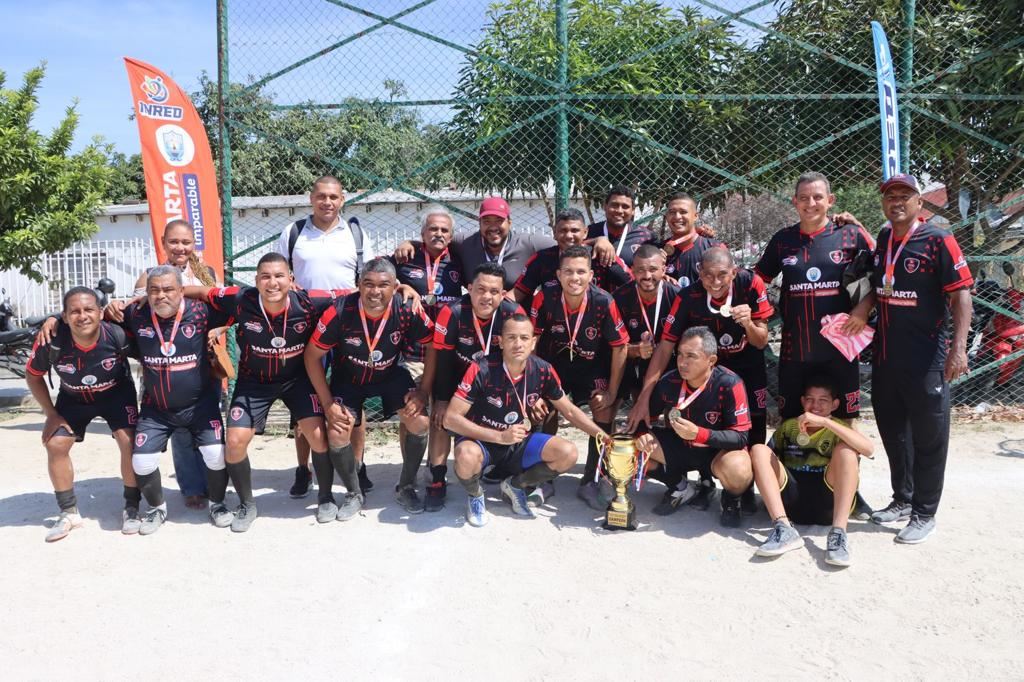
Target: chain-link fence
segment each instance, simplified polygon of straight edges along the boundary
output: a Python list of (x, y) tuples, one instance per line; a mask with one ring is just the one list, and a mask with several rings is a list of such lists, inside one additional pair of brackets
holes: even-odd
[[(416, 214), (424, 203), (440, 202), (454, 212), (461, 229), (473, 230), (480, 197), (497, 192), (511, 199), (515, 230), (547, 231), (556, 208), (573, 203), (600, 220), (600, 201), (608, 187), (622, 182), (638, 191), (639, 221), (660, 226), (664, 196), (680, 188), (700, 199), (704, 219), (749, 264), (772, 232), (794, 220), (789, 203), (794, 178), (806, 169), (825, 172), (834, 183), (838, 209), (851, 211), (874, 232), (883, 224), (877, 188), (881, 173), (877, 92), (869, 20), (879, 20), (888, 32), (898, 76), (904, 167), (925, 181), (924, 199), (935, 221), (953, 229), (979, 281), (971, 341), (973, 371), (955, 388), (955, 401), (968, 404), (1022, 402), (1024, 331), (1018, 279), (1024, 235), (1024, 113), (1024, 39), (1019, 1), (978, 0), (956, 3), (920, 0), (683, 0), (508, 0), (494, 4), (465, 0), (234, 2), (218, 0), (223, 127), (216, 151), (223, 166), (231, 277), (250, 282), (253, 263), (304, 205), (288, 196), (306, 194), (313, 179), (328, 172), (341, 178), (348, 196), (347, 212), (358, 216), (382, 253), (416, 232)], [(243, 197), (280, 197), (259, 209), (231, 209)]]

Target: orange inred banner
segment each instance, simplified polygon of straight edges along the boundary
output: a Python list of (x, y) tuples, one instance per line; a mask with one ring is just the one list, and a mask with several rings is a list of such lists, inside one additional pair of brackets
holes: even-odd
[(195, 237), (195, 247), (204, 263), (215, 270), (218, 281), (223, 281), (223, 249), (221, 216), (215, 169), (205, 128), (190, 98), (178, 85), (163, 72), (146, 63), (126, 57), (125, 62), (129, 78), (133, 103), (141, 141), (141, 150), (153, 237), (157, 249), (158, 263), (167, 261), (161, 243), (164, 227), (172, 220), (183, 219), (192, 226)]

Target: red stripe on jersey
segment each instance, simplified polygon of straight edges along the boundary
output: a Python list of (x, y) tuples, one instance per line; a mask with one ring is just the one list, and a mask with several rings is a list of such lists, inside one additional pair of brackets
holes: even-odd
[(468, 393), (479, 371), (479, 366), (476, 362), (469, 365), (469, 366), (462, 380), (458, 386), (454, 395), (466, 402), (472, 404), (472, 400), (469, 398)]
[(322, 335), (326, 330), (329, 325), (337, 316), (337, 310), (334, 305), (325, 311), (317, 323), (316, 328), (310, 339), (311, 343), (324, 350), (330, 350), (336, 344), (324, 344), (321, 340)]
[(958, 243), (953, 235), (949, 234), (943, 238), (943, 244), (947, 251), (952, 263), (952, 267), (959, 277), (957, 281), (946, 285), (942, 288), (945, 292), (949, 292), (973, 286), (974, 281), (966, 261), (963, 255)]
[(536, 335), (540, 335), (543, 331), (539, 326), (539, 314), (544, 301), (544, 293), (542, 289), (536, 293), (531, 304), (530, 315), (533, 321)]
[(872, 251), (877, 247), (874, 239), (862, 226), (858, 226), (858, 231), (865, 240)]
[(709, 429), (702, 427), (698, 427), (698, 431), (697, 435), (693, 440), (694, 443), (699, 444), (706, 444), (711, 432)]
[(230, 297), (232, 298), (236, 296), (240, 289), (238, 286), (229, 286), (231, 287), (213, 288), (209, 289), (207, 295), (207, 301), (216, 311), (224, 312), (223, 308), (220, 304), (221, 299)]
[[(438, 314), (436, 323), (434, 326), (433, 338), (432, 342), (436, 350), (453, 350), (455, 346), (447, 343), (446, 336), (449, 327), (452, 323), (452, 309), (445, 305)], [(461, 306), (461, 303), (457, 304)]]
[(729, 427), (730, 430), (739, 431), (748, 431), (751, 429), (750, 408), (747, 399), (745, 388), (742, 382), (739, 381), (732, 386), (732, 390), (734, 406), (734, 415), (736, 419), (736, 424)]
[(661, 341), (669, 341), (675, 344), (680, 339), (679, 335), (673, 334), (671, 331), (672, 324), (669, 323), (668, 318), (677, 318), (680, 313), (680, 309), (684, 296), (684, 289), (675, 299), (663, 326)]
[(751, 318), (758, 320), (768, 320), (774, 313), (774, 308), (768, 298), (767, 294), (767, 290), (763, 279), (755, 273), (752, 278), (750, 290), (755, 294), (752, 303), (752, 309)]
[(628, 333), (626, 332), (625, 325), (614, 299), (609, 299), (609, 314), (615, 324), (615, 328), (618, 332), (618, 340), (609, 341), (609, 346), (616, 347), (626, 345), (629, 340)]

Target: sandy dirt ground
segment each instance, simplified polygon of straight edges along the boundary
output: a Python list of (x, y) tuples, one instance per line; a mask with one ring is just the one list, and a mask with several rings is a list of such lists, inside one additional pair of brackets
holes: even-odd
[[(1024, 675), (1024, 539), (1014, 522), (1024, 487), (1024, 424), (984, 424), (955, 427), (938, 533), (924, 546), (895, 545), (893, 529), (851, 522), (852, 569), (833, 570), (823, 562), (826, 527), (802, 527), (807, 548), (770, 561), (751, 556), (770, 525), (764, 510), (749, 520), (750, 530), (720, 530), (716, 503), (707, 514), (687, 509), (663, 520), (649, 514), (664, 489), (654, 482), (636, 496), (643, 525), (636, 533), (608, 533), (573, 494), (582, 465), (558, 481), (558, 493), (533, 521), (514, 518), (493, 487), (487, 491), (492, 522), (481, 530), (464, 523), (465, 492), (455, 483), (444, 512), (407, 517), (389, 493), (399, 472), (396, 445), (374, 445), (367, 457), (375, 484), (364, 515), (349, 523), (315, 524), (315, 498), (288, 499), (293, 463), (293, 442), (282, 437), (258, 439), (251, 453), (260, 517), (248, 535), (212, 528), (203, 513), (186, 510), (176, 490), (168, 490), (169, 520), (154, 537), (120, 535), (121, 487), (114, 444), (99, 423), (74, 451), (78, 499), (87, 524), (57, 544), (44, 544), (44, 520), (56, 511), (39, 440), (39, 414), (8, 415), (0, 425), (0, 553), (2, 557), (0, 652), (4, 679), (242, 678), (263, 679), (358, 676), (363, 679), (736, 679), (763, 678), (872, 679), (1021, 679)], [(883, 455), (862, 465), (862, 492), (879, 507), (888, 497), (888, 468)], [(167, 489), (175, 487), (169, 453), (161, 462)]]

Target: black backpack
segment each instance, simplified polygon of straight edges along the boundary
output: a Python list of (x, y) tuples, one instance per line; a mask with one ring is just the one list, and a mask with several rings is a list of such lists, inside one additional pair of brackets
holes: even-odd
[[(353, 217), (348, 219), (347, 223), (352, 233), (356, 251), (355, 283), (358, 283), (360, 275), (361, 266), (363, 261), (363, 235), (358, 218)], [(288, 241), (288, 251), (287, 256), (290, 269), (294, 270), (292, 255), (299, 236), (302, 230), (306, 228), (307, 221), (306, 217), (294, 222), (290, 229)]]

